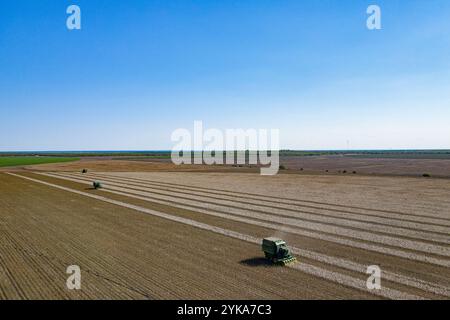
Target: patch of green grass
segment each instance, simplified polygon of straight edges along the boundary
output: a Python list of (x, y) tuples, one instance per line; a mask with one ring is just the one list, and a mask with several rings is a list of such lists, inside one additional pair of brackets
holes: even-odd
[(0, 167), (20, 166), (25, 165), (31, 165), (51, 163), (66, 162), (74, 161), (79, 160), (79, 158), (67, 157), (55, 157), (33, 156), (5, 156), (0, 158)]

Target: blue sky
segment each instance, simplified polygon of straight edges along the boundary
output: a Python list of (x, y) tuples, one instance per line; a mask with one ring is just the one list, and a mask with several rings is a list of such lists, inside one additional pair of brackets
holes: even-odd
[[(341, 0), (309, 0), (303, 1), (271, 0), (210, 1), (176, 0), (71, 0), (0, 0), (0, 151), (17, 150), (107, 150), (170, 149), (174, 143), (170, 141), (171, 132), (178, 128), (192, 129), (194, 120), (202, 120), (205, 128), (280, 128), (281, 148), (300, 149), (348, 149), (450, 148), (450, 0), (391, 0), (387, 1)], [(371, 4), (380, 5), (382, 12), (382, 30), (371, 31), (366, 28), (366, 8)], [(81, 7), (82, 30), (69, 31), (66, 27), (66, 8), (73, 3)]]

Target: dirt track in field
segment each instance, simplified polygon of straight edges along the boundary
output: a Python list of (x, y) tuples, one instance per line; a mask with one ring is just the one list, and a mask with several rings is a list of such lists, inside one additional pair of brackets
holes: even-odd
[[(158, 298), (172, 297), (215, 298), (267, 297), (272, 298), (355, 298), (374, 297), (365, 290), (365, 267), (374, 264), (382, 266), (384, 291), (377, 296), (388, 298), (450, 298), (449, 248), (450, 221), (448, 200), (449, 189), (444, 180), (428, 180), (407, 178), (333, 177), (282, 175), (272, 178), (251, 174), (193, 173), (103, 173), (97, 172), (85, 174), (60, 172), (45, 175), (39, 174), (19, 173), (23, 177), (37, 180), (25, 182), (35, 190), (46, 189), (43, 196), (52, 198), (67, 191), (49, 191), (51, 187), (70, 188), (70, 192), (80, 192), (87, 196), (100, 194), (109, 201), (118, 201), (126, 208), (115, 209), (122, 218), (122, 211), (135, 211), (164, 213), (175, 219), (187, 219), (195, 224), (202, 224), (212, 233), (193, 227), (191, 222), (184, 228), (174, 221), (162, 221), (169, 229), (176, 225), (187, 232), (182, 236), (159, 230), (166, 234), (152, 233), (150, 237), (170, 239), (171, 235), (181, 241), (175, 249), (178, 257), (190, 241), (213, 243), (217, 239), (214, 251), (233, 254), (240, 252), (239, 258), (229, 258), (226, 262), (216, 258), (217, 269), (205, 272), (210, 277), (221, 268), (244, 272), (245, 276), (257, 282), (258, 270), (270, 278), (279, 276), (278, 272), (294, 277), (299, 273), (314, 287), (316, 283), (328, 283), (335, 291), (325, 293), (317, 288), (308, 293), (291, 288), (279, 294), (270, 293), (261, 295), (259, 286), (245, 296), (232, 290), (219, 296), (196, 288), (188, 296), (152, 294), (147, 296)], [(256, 241), (269, 234), (286, 238), (301, 262), (296, 266), (297, 270), (288, 270), (259, 266), (261, 254)], [(95, 221), (88, 229), (93, 234), (88, 242), (97, 248), (97, 231), (106, 221), (114, 232), (123, 232), (123, 219), (111, 219), (107, 213), (103, 218), (92, 219), (89, 209), (73, 208), (82, 214), (74, 217)], [(133, 269), (143, 277), (147, 277), (146, 268), (127, 255)], [(104, 191), (93, 191), (87, 186), (93, 179), (102, 181), (105, 187)], [(133, 228), (133, 223), (143, 222), (129, 218), (134, 215), (130, 212), (127, 216), (127, 228)], [(239, 239), (254, 239), (247, 243), (234, 239), (222, 240), (237, 232)], [(115, 255), (117, 246), (113, 235), (109, 235)], [(239, 249), (228, 246), (227, 241), (237, 241)], [(142, 244), (130, 234), (128, 246), (133, 242)], [(206, 243), (201, 257), (209, 257)], [(197, 234), (208, 233), (207, 239), (198, 239)], [(124, 245), (125, 252), (119, 255), (130, 254), (130, 248)], [(51, 185), (43, 187), (36, 185), (43, 182)], [(178, 266), (167, 270), (179, 271)], [(125, 283), (129, 284), (128, 276), (124, 276)], [(216, 286), (211, 278), (210, 288)], [(101, 202), (89, 198), (87, 202)], [(141, 252), (152, 249), (147, 246)], [(133, 213), (141, 219), (141, 214)], [(105, 293), (105, 297), (115, 297)], [(103, 215), (100, 209), (96, 214)]]

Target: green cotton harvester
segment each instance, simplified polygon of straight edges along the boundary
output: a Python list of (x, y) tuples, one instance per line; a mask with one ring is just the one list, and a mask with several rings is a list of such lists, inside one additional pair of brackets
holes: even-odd
[(297, 261), (295, 257), (292, 256), (287, 246), (285, 241), (274, 237), (271, 237), (263, 239), (262, 244), (262, 249), (265, 255), (265, 257), (275, 264), (284, 266), (288, 264), (294, 263)]
[(102, 188), (102, 184), (100, 182), (96, 181), (94, 181), (93, 184), (93, 188), (96, 189), (100, 189)]

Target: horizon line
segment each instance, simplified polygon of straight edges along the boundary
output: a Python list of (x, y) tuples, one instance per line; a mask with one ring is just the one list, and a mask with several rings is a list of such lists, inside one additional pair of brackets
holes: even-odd
[[(139, 150), (135, 149), (95, 150), (88, 149), (90, 150), (16, 150), (0, 151), (0, 154), (5, 153), (70, 153), (68, 152), (77, 153), (90, 153), (109, 152), (113, 153), (132, 152), (136, 152), (140, 153), (147, 152), (179, 152), (183, 150), (155, 149), (149, 149), (147, 150), (143, 149)], [(279, 152), (289, 151), (294, 152), (346, 152), (369, 151), (388, 151), (392, 152), (417, 151), (450, 151), (450, 149), (441, 148), (419, 149), (408, 148), (390, 149), (377, 148), (373, 149), (278, 149)], [(188, 152), (211, 151), (223, 152), (232, 151), (267, 151), (265, 150), (250, 150), (221, 150), (220, 151), (214, 150), (185, 150), (184, 151)]]

